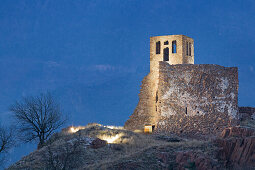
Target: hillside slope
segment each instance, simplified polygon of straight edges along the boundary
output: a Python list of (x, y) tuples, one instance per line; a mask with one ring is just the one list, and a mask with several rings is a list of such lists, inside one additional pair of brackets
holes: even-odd
[[(120, 127), (115, 127), (105, 126), (98, 124), (90, 124), (83, 127), (71, 127), (64, 129), (60, 132), (52, 136), (45, 146), (40, 149), (33, 152), (8, 168), (10, 170), (17, 170), (24, 169), (28, 170), (37, 169), (45, 170), (58, 169), (140, 169), (206, 169), (227, 169), (231, 167), (230, 160), (226, 160), (221, 156), (224, 155), (224, 146), (228, 152), (226, 141), (229, 141), (228, 138), (224, 139), (226, 136), (233, 137), (237, 131), (245, 135), (246, 129), (241, 130), (235, 129), (226, 131), (221, 141), (213, 139), (207, 140), (199, 140), (188, 138), (158, 134), (150, 134), (137, 133), (125, 130)], [(252, 154), (248, 161), (253, 161), (254, 151), (250, 150), (248, 154)], [(248, 133), (249, 137), (254, 138), (254, 129)], [(251, 142), (245, 144), (252, 149), (255, 145), (250, 145)], [(236, 145), (236, 150), (241, 149)], [(231, 146), (235, 145), (233, 142)], [(242, 163), (246, 163), (244, 160)]]

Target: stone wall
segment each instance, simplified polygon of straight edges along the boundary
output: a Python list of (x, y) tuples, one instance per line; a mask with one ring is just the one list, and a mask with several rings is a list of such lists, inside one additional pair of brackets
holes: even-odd
[(242, 120), (248, 120), (252, 119), (255, 120), (255, 108), (253, 107), (239, 107), (239, 118)]
[(143, 79), (140, 92), (139, 95), (139, 101), (137, 106), (134, 111), (134, 112), (130, 117), (130, 119), (125, 122), (125, 128), (131, 130), (137, 130), (135, 129), (143, 130), (145, 124), (156, 124), (157, 122), (157, 112), (155, 112), (156, 107), (155, 102), (156, 104), (156, 92), (158, 88), (158, 74), (155, 73), (157, 72), (151, 72)]
[(158, 97), (159, 99), (157, 103), (158, 119), (157, 131), (168, 131), (178, 133), (191, 133), (208, 134), (213, 133), (216, 131), (221, 131), (223, 127), (232, 124), (237, 117), (238, 109), (238, 70), (235, 66), (229, 68), (216, 65), (211, 65), (207, 64), (203, 65), (170, 65), (164, 62), (159, 62), (159, 74)]
[(210, 64), (200, 65), (185, 64), (179, 65), (170, 65), (166, 62), (159, 62), (159, 70), (158, 74), (152, 72), (144, 78), (139, 96), (139, 102), (133, 114), (125, 124), (125, 128), (132, 130), (137, 129), (143, 129), (145, 124), (152, 124), (156, 125), (156, 132), (165, 132), (191, 134), (210, 134), (221, 131), (225, 127), (234, 124), (236, 120), (238, 111), (238, 71), (236, 67), (231, 67), (229, 68), (216, 65), (208, 65)]

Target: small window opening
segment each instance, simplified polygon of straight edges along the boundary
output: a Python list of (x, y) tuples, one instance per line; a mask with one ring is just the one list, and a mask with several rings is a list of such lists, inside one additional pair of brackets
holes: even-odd
[(186, 42), (186, 55), (189, 56), (189, 44), (190, 43)]
[(186, 116), (188, 111), (187, 108), (187, 106), (185, 110)]
[(177, 53), (177, 49), (176, 40), (172, 41), (172, 53)]
[(159, 41), (157, 42), (156, 43), (156, 54), (160, 54), (160, 41)]
[(169, 61), (169, 48), (168, 47), (164, 49), (164, 55), (163, 58), (164, 56), (163, 61)]
[(156, 113), (157, 111), (157, 105), (156, 107)]
[(189, 43), (189, 56), (191, 56), (191, 43)]
[(156, 104), (158, 101), (158, 90), (156, 93)]
[(164, 45), (168, 45), (169, 43), (170, 42), (166, 41), (165, 40)]

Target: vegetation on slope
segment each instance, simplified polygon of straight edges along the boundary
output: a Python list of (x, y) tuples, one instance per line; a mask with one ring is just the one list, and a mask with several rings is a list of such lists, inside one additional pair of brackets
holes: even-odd
[[(204, 159), (215, 158), (215, 148), (210, 142), (194, 140), (182, 139), (175, 136), (157, 135), (151, 135), (129, 131), (119, 128), (115, 128), (104, 126), (97, 124), (92, 124), (75, 129), (71, 127), (64, 129), (59, 133), (54, 134), (45, 144), (42, 148), (35, 151), (22, 159), (7, 169), (13, 170), (18, 169), (87, 169), (166, 169), (174, 169), (179, 166), (180, 162), (176, 163), (177, 154), (192, 151), (201, 157), (201, 154)], [(94, 148), (92, 146), (93, 141), (98, 138), (109, 142), (107, 144)], [(213, 167), (220, 165), (216, 160), (212, 160), (209, 165)], [(192, 162), (187, 163), (192, 165)]]

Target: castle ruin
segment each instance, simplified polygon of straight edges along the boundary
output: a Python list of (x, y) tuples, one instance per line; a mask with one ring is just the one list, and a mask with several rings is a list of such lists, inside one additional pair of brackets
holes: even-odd
[(193, 39), (184, 35), (168, 35), (166, 36), (158, 36), (150, 38), (150, 73), (143, 79), (139, 96), (139, 102), (134, 112), (125, 123), (125, 128), (131, 130), (143, 130), (145, 126), (150, 126), (156, 132), (184, 133), (185, 134), (213, 134), (221, 131), (224, 127), (232, 125), (237, 121), (238, 105), (238, 71), (237, 67), (227, 67), (211, 64), (194, 64), (194, 43)]

